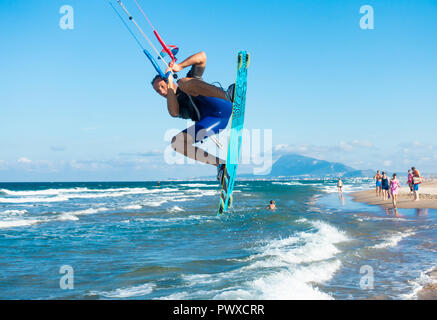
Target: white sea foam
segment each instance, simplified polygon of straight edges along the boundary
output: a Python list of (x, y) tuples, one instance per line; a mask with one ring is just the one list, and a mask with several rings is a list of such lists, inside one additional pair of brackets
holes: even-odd
[(190, 196), (200, 197), (207, 196), (211, 196), (219, 194), (219, 190), (210, 190), (194, 189), (190, 189), (185, 191), (189, 193), (194, 193), (194, 195), (190, 194)]
[(137, 210), (142, 209), (142, 206), (141, 205), (133, 204), (135, 205), (130, 205), (122, 207), (123, 210)]
[(0, 212), (1, 215), (14, 216), (20, 216), (29, 212), (26, 210), (8, 210)]
[(15, 196), (40, 196), (53, 195), (57, 195), (65, 193), (77, 193), (81, 192), (94, 191), (87, 188), (71, 188), (69, 189), (46, 189), (42, 190), (24, 191), (15, 191), (4, 189), (0, 189), (0, 192), (2, 192), (8, 195)]
[[(343, 184), (343, 188), (342, 189), (343, 193), (349, 193), (361, 191), (365, 190), (369, 190), (370, 186), (367, 184), (352, 185), (350, 184)], [(336, 183), (332, 185), (321, 185), (321, 188), (323, 192), (328, 193), (338, 193), (338, 188)]]
[[(349, 240), (344, 232), (324, 222), (318, 221), (305, 221), (313, 224), (313, 229), (306, 232), (300, 232), (290, 237), (272, 240), (267, 243), (261, 243), (253, 249), (255, 253), (249, 257), (240, 260), (249, 263), (243, 267), (232, 271), (215, 274), (182, 275), (182, 278), (188, 286), (203, 285), (215, 286), (220, 285), (222, 281), (237, 283), (243, 280), (243, 284), (238, 286), (225, 288), (214, 294), (213, 299), (332, 299), (331, 295), (320, 290), (315, 284), (328, 281), (341, 268), (341, 262), (334, 257), (340, 252), (333, 244)], [(195, 298), (195, 294), (183, 296), (185, 298)]]
[(396, 247), (399, 242), (403, 239), (407, 237), (411, 236), (415, 234), (416, 233), (410, 230), (408, 231), (400, 232), (391, 235), (386, 238), (380, 243), (376, 245), (370, 247), (370, 248), (377, 249), (381, 249), (393, 247)]
[(303, 185), (305, 184), (296, 181), (284, 182), (275, 181), (273, 182), (272, 183), (272, 184), (279, 185), (287, 185), (291, 186), (298, 185)]
[(70, 220), (72, 221), (76, 221), (80, 219), (76, 216), (76, 215), (68, 213), (63, 213), (61, 214), (60, 214), (58, 218), (57, 219), (57, 220), (64, 221)]
[(198, 285), (199, 284), (208, 284), (217, 283), (221, 281), (222, 279), (213, 275), (209, 274), (195, 274), (193, 275), (183, 275), (181, 276), (184, 281), (188, 283), (188, 285), (194, 284)]
[(40, 220), (34, 219), (21, 219), (17, 220), (4, 220), (0, 221), (0, 229), (7, 228), (29, 226), (37, 223), (41, 221)]
[(321, 283), (329, 280), (341, 266), (339, 259), (334, 261), (321, 263), (307, 267), (300, 266), (294, 270), (287, 269), (264, 276), (247, 283), (247, 287), (234, 290), (227, 290), (215, 296), (214, 299), (272, 299), (276, 300), (293, 299), (301, 299), (322, 300), (333, 299), (331, 295), (323, 292), (311, 283)]
[(214, 220), (217, 218), (214, 216), (209, 216), (193, 215), (189, 215), (191, 216), (182, 217), (160, 218), (142, 218), (137, 220), (140, 221), (147, 223), (156, 223), (160, 224), (160, 223), (164, 224), (168, 226), (173, 223), (202, 221), (201, 222), (203, 223)]
[(13, 197), (0, 197), (0, 203), (23, 203), (46, 202), (60, 202), (67, 201), (71, 199), (87, 199), (113, 197), (121, 197), (129, 195), (152, 194), (162, 193), (161, 194), (177, 192), (180, 189), (175, 188), (149, 189), (145, 188), (123, 188), (101, 189), (75, 188), (69, 189), (50, 189), (34, 191), (12, 191), (4, 189), (1, 189), (3, 193)]
[(188, 187), (196, 188), (197, 187), (214, 187), (216, 186), (206, 184), (198, 183), (194, 183), (190, 184), (181, 184), (181, 186)]
[(55, 220), (66, 221), (68, 220), (75, 221), (79, 220), (78, 216), (83, 215), (88, 215), (106, 211), (110, 210), (111, 209), (105, 207), (102, 207), (98, 208), (91, 208), (80, 210), (68, 212), (64, 212), (59, 215)]
[(185, 210), (177, 206), (173, 206), (172, 208), (168, 209), (167, 210), (167, 211), (172, 213), (173, 212), (181, 212), (185, 211)]
[(74, 211), (70, 212), (71, 214), (78, 215), (86, 215), (93, 214), (110, 210), (110, 209), (105, 207), (102, 207), (98, 208), (90, 208), (82, 210)]
[(401, 295), (402, 300), (403, 299), (418, 299), (417, 294), (426, 286), (432, 284), (436, 284), (437, 280), (433, 279), (427, 274), (432, 271), (436, 267), (433, 267), (429, 269), (421, 272), (419, 278), (412, 280), (408, 281), (412, 288), (411, 292), (406, 294)]
[[(257, 256), (273, 257), (272, 259), (277, 264), (278, 260), (284, 265), (306, 263), (330, 259), (340, 252), (334, 244), (348, 240), (347, 236), (343, 232), (328, 224), (320, 221), (309, 221), (316, 228), (317, 232), (299, 232), (295, 237), (291, 237), (284, 239), (274, 240), (264, 246), (264, 251)], [(268, 261), (267, 264), (272, 263), (272, 261)]]
[(167, 200), (147, 200), (149, 201), (144, 201), (142, 204), (142, 205), (152, 207), (158, 207), (167, 202)]
[(57, 196), (53, 197), (34, 197), (14, 198), (0, 198), (0, 203), (28, 203), (47, 202), (57, 202), (68, 201), (69, 199), (68, 197), (64, 196)]
[(394, 221), (410, 221), (407, 219), (394, 216), (383, 217), (371, 216), (361, 216), (355, 215), (353, 216), (358, 217), (358, 220), (363, 221), (383, 221), (387, 220)]
[(168, 296), (157, 298), (160, 300), (182, 300), (187, 299), (187, 298), (189, 295), (189, 293), (185, 291), (181, 292), (179, 292), (171, 294)]
[(90, 295), (94, 295), (103, 296), (109, 298), (121, 298), (138, 297), (150, 294), (154, 289), (157, 286), (153, 283), (147, 283), (142, 285), (124, 288), (122, 288), (116, 289), (112, 291), (106, 292), (93, 291), (88, 294)]

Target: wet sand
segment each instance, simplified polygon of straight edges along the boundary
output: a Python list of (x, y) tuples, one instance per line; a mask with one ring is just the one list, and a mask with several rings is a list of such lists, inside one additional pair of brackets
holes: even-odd
[[(397, 204), (397, 208), (405, 208), (412, 209), (417, 208), (419, 209), (424, 208), (437, 209), (437, 181), (433, 180), (434, 181), (427, 181), (421, 184), (419, 191), (420, 199), (419, 201), (413, 201), (414, 199), (413, 193), (410, 192), (409, 187), (401, 187), (398, 197)], [(366, 203), (372, 205), (379, 205), (385, 208), (393, 208), (392, 199), (384, 200), (376, 195), (375, 189), (371, 189), (373, 190), (361, 191), (350, 194), (352, 195), (354, 201), (359, 202)]]
[(436, 283), (431, 283), (424, 286), (417, 294), (417, 298), (421, 300), (437, 300), (437, 272), (437, 268), (435, 268), (429, 272), (426, 273), (426, 275), (436, 282)]

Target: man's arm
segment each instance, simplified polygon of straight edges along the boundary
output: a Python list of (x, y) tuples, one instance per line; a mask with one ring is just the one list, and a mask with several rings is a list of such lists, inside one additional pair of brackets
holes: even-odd
[(180, 63), (178, 64), (174, 64), (172, 68), (171, 68), (173, 72), (178, 72), (187, 67), (194, 65), (196, 65), (205, 69), (207, 57), (204, 51), (197, 53), (189, 57)]
[(175, 117), (179, 116), (179, 104), (177, 100), (175, 86), (173, 82), (173, 77), (170, 75), (168, 79), (168, 84), (167, 97), (167, 106), (169, 114), (173, 117)]

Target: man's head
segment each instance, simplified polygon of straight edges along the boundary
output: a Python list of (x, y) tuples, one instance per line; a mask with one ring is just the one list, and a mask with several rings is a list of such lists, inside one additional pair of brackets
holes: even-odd
[(156, 75), (152, 80), (151, 83), (155, 91), (160, 95), (164, 97), (168, 96), (167, 95), (167, 86), (166, 82), (162, 79), (160, 75)]

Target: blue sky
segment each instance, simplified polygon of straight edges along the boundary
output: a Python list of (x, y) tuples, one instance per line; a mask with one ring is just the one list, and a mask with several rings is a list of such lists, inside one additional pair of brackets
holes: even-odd
[[(437, 41), (437, 2), (429, 0), (413, 1), (330, 1), (150, 1), (140, 0), (140, 4), (166, 41), (181, 48), (178, 56), (180, 60), (203, 49), (208, 57), (205, 81), (220, 81), (225, 87), (235, 79), (235, 57), (238, 50), (245, 49), (252, 54), (248, 83), (246, 125), (248, 129), (272, 129), (274, 159), (286, 152), (295, 152), (331, 161), (338, 161), (359, 169), (385, 169), (402, 172), (413, 164), (428, 173), (437, 172), (437, 125)], [(107, 1), (57, 1), (1, 0), (0, 5), (0, 111), (0, 181), (148, 180), (213, 175), (215, 169), (202, 165), (167, 165), (163, 159), (163, 153), (170, 143), (163, 139), (167, 129), (182, 130), (188, 125), (184, 120), (171, 118), (166, 111), (165, 100), (154, 93), (149, 83), (154, 74), (154, 70), (113, 12)], [(59, 8), (66, 3), (74, 8), (74, 30), (61, 30)], [(359, 26), (363, 4), (374, 7), (375, 30), (362, 30)], [(123, 1), (146, 32), (152, 37), (151, 31), (132, 0)], [(250, 172), (249, 166), (243, 166), (241, 172)]]

